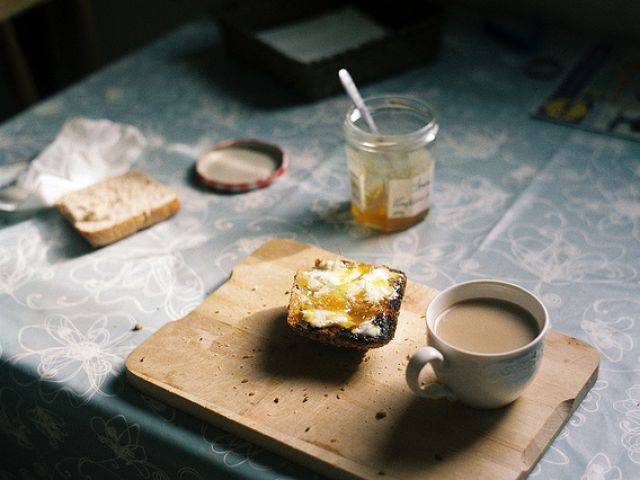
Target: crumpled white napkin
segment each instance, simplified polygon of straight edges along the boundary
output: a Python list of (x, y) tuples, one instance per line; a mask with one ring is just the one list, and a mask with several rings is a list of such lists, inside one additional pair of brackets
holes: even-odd
[[(87, 186), (108, 177), (125, 173), (138, 158), (146, 146), (146, 139), (136, 127), (103, 119), (75, 118), (66, 122), (54, 141), (37, 156), (12, 184), (0, 190), (0, 211), (14, 211), (36, 209), (53, 205), (61, 195)], [(5, 166), (5, 174), (16, 166)]]

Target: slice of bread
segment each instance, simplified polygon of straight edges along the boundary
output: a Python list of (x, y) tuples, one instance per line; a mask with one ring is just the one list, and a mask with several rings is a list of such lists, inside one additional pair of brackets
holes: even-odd
[(131, 171), (124, 174), (106, 179), (83, 189), (63, 195), (58, 201), (55, 206), (71, 223), (78, 232), (94, 246), (105, 246), (168, 218), (175, 214), (180, 208), (180, 200), (176, 192), (142, 172)]
[(364, 349), (380, 347), (390, 342), (395, 334), (400, 308), (406, 286), (407, 278), (403, 272), (383, 265), (374, 265), (343, 260), (332, 261), (317, 259), (313, 268), (296, 272), (289, 302), (287, 320), (288, 325), (301, 335), (323, 343), (341, 347)]

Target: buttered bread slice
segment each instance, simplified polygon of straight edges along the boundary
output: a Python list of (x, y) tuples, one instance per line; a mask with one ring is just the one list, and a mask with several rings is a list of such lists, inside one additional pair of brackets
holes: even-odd
[(317, 259), (313, 268), (298, 271), (295, 276), (289, 303), (287, 320), (290, 327), (302, 335), (320, 342), (337, 346), (364, 349), (383, 346), (391, 340), (395, 333), (400, 307), (406, 286), (407, 276), (401, 271), (382, 265), (375, 265), (344, 260), (323, 260)]

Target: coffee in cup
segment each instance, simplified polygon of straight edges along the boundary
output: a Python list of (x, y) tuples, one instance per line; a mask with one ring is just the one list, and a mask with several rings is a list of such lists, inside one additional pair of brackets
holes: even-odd
[(539, 327), (532, 314), (523, 308), (511, 302), (492, 298), (474, 298), (457, 302), (438, 315), (435, 322), (436, 333), (445, 341), (453, 346), (461, 349), (478, 353), (501, 353), (519, 348), (533, 341), (539, 333)]
[[(437, 398), (444, 396), (476, 408), (496, 408), (514, 401), (533, 379), (541, 361), (545, 337), (549, 324), (547, 311), (544, 306), (533, 294), (515, 284), (494, 280), (477, 280), (463, 283), (450, 287), (438, 294), (427, 309), (426, 316), (428, 346), (420, 347), (412, 356), (406, 371), (407, 383), (416, 394), (423, 397)], [(420, 373), (427, 364), (431, 364), (440, 383), (423, 386), (420, 381)]]

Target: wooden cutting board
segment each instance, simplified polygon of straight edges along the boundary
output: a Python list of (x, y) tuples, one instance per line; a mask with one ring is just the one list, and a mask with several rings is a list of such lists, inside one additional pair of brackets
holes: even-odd
[(289, 331), (284, 317), (295, 270), (312, 266), (316, 258), (339, 258), (334, 254), (296, 241), (276, 239), (264, 244), (235, 267), (229, 280), (183, 319), (165, 325), (131, 353), (125, 363), (129, 380), (143, 392), (294, 461), (332, 477), (344, 478), (431, 479), (514, 479), (526, 476), (596, 380), (599, 362), (598, 351), (581, 341), (550, 330), (540, 371), (523, 396), (508, 407), (490, 411), (475, 410), (444, 400), (417, 399), (403, 381), (408, 356), (425, 342), (424, 312), (437, 290), (409, 281), (395, 337), (389, 345), (363, 353), (318, 345)]

